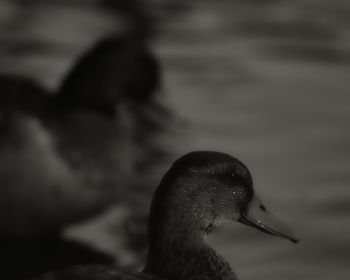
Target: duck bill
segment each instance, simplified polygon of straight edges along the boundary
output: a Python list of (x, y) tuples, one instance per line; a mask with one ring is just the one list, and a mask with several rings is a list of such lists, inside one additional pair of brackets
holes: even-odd
[(283, 223), (276, 218), (261, 202), (259, 198), (256, 195), (251, 202), (246, 210), (242, 212), (238, 220), (240, 222), (246, 225), (254, 227), (263, 232), (286, 239), (288, 239), (294, 243), (297, 243), (299, 240), (295, 236), (293, 232)]

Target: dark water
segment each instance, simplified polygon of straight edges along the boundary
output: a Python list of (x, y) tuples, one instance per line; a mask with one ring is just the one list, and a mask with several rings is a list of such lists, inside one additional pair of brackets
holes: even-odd
[[(240, 27), (234, 19), (242, 16), (243, 9), (224, 8), (213, 5), (198, 5), (194, 12), (183, 19), (163, 25), (163, 35), (153, 44), (164, 66), (165, 89), (176, 110), (190, 121), (190, 129), (183, 142), (177, 143), (178, 154), (192, 150), (207, 149), (224, 151), (236, 156), (249, 166), (255, 179), (255, 188), (267, 206), (294, 229), (302, 241), (297, 245), (261, 233), (240, 225), (227, 225), (208, 240), (218, 251), (228, 259), (241, 279), (306, 279), (347, 279), (350, 275), (349, 263), (350, 257), (350, 132), (349, 128), (350, 116), (350, 66), (348, 58), (349, 37), (344, 28), (337, 32), (335, 43), (330, 39), (334, 34), (326, 28), (312, 34), (322, 34), (311, 43), (299, 38), (283, 40), (279, 37), (242, 36), (242, 31), (233, 32), (233, 27)], [(82, 23), (79, 28), (63, 30), (59, 23), (56, 28), (68, 43), (67, 50), (60, 50), (40, 59), (32, 55), (13, 60), (6, 56), (13, 71), (21, 65), (19, 71), (32, 73), (48, 85), (53, 86), (58, 83), (61, 76), (77, 52), (79, 44), (83, 45), (97, 34), (105, 33), (110, 19), (93, 14), (88, 10), (71, 16), (70, 21), (89, 23), (89, 29)], [(99, 220), (92, 226), (74, 229), (74, 234), (89, 240), (96, 239), (95, 234), (101, 234), (99, 247), (111, 249), (119, 246), (117, 242), (101, 233), (99, 226), (103, 221)], [(58, 37), (41, 26), (33, 24), (27, 31), (43, 37)], [(52, 12), (57, 18), (66, 10), (62, 8)], [(42, 20), (50, 24), (52, 17), (46, 15)], [(125, 255), (126, 263), (134, 257)], [(74, 32), (87, 35), (75, 37)], [(265, 33), (252, 28), (252, 32)], [(299, 45), (307, 46), (307, 51)], [(321, 55), (316, 55), (321, 48)], [(40, 10), (36, 16), (40, 18)]]

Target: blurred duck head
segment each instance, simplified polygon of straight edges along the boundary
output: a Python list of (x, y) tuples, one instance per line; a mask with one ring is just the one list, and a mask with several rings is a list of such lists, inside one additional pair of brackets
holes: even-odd
[(118, 113), (127, 111), (131, 118), (144, 121), (156, 127), (165, 122), (174, 121), (175, 115), (166, 101), (163, 92), (161, 92), (161, 71), (159, 63), (156, 57), (142, 41), (131, 37), (116, 37), (112, 36), (104, 39), (100, 41), (91, 49), (86, 52), (78, 61), (64, 80), (57, 97), (60, 102), (65, 108), (74, 109), (83, 109), (100, 113), (110, 118), (116, 117)]

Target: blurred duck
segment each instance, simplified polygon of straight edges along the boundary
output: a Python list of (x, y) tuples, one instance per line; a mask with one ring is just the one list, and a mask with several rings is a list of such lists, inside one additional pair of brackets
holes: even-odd
[[(105, 196), (98, 200), (96, 195), (92, 196), (95, 203), (101, 201), (103, 205), (117, 204), (123, 206), (127, 217), (117, 225), (111, 226), (111, 231), (118, 232), (123, 244), (133, 257), (130, 265), (137, 263), (144, 256), (146, 234), (144, 230), (147, 219), (148, 200), (151, 196), (157, 177), (178, 152), (173, 147), (183, 129), (183, 120), (175, 114), (168, 104), (161, 87), (161, 70), (157, 59), (144, 43), (133, 37), (122, 38), (110, 37), (102, 40), (80, 58), (63, 81), (50, 111), (55, 112), (53, 118), (48, 118), (45, 124), (53, 135), (61, 155), (66, 158), (75, 174), (79, 174), (86, 186)], [(96, 211), (92, 206), (84, 208)], [(76, 215), (81, 222), (82, 216)], [(139, 206), (136, 210), (135, 203)], [(86, 217), (91, 217), (90, 212)]]
[[(172, 128), (177, 125), (176, 118), (159, 90), (161, 81), (158, 61), (146, 46), (133, 39), (124, 39), (111, 37), (101, 41), (79, 59), (65, 79), (56, 94), (51, 94), (35, 82), (25, 77), (4, 76), (0, 81), (1, 103), (0, 137), (0, 232), (6, 246), (8, 238), (15, 239), (20, 248), (11, 245), (7, 246), (12, 255), (7, 258), (1, 258), (10, 271), (25, 259), (28, 265), (16, 273), (25, 277), (52, 269), (57, 269), (63, 265), (89, 263), (94, 260), (100, 263), (110, 263), (111, 259), (106, 256), (83, 251), (74, 244), (62, 244), (61, 231), (68, 226), (91, 218), (101, 213), (113, 204), (135, 204), (135, 197), (144, 204), (144, 197), (149, 197), (153, 190), (154, 182), (149, 175), (149, 168), (160, 166), (171, 157), (171, 153), (163, 142), (157, 140), (159, 136), (169, 133), (169, 138), (173, 139)], [(131, 223), (143, 224), (145, 215), (143, 211), (130, 216)], [(127, 234), (131, 224), (127, 221), (126, 232), (120, 234)], [(136, 239), (144, 235), (136, 232)], [(44, 254), (52, 256), (43, 259)], [(42, 258), (39, 264), (36, 257)], [(133, 176), (137, 172), (138, 176)]]
[(146, 265), (141, 273), (133, 273), (111, 267), (97, 266), (80, 266), (49, 273), (36, 279), (41, 280), (85, 279), (106, 280), (158, 279), (177, 280), (202, 279), (233, 280), (238, 278), (227, 262), (205, 243), (205, 237), (216, 227), (225, 222), (237, 221), (260, 230), (263, 232), (290, 240), (296, 243), (297, 239), (289, 229), (272, 215), (258, 197), (253, 188), (252, 176), (246, 166), (238, 160), (226, 154), (215, 152), (192, 152), (182, 157), (176, 161), (162, 179), (153, 197), (148, 223), (149, 247)]
[(131, 175), (136, 169), (148, 176), (147, 171), (154, 164), (168, 160), (170, 153), (164, 135), (173, 140), (174, 134), (181, 125), (182, 121), (171, 109), (161, 88), (161, 70), (157, 59), (143, 41), (133, 37), (111, 37), (105, 38), (100, 41), (80, 58), (63, 81), (51, 105), (53, 116), (48, 118), (45, 124), (55, 138), (61, 155), (66, 158), (69, 163), (76, 172), (82, 172), (84, 179), (89, 181), (88, 185), (97, 186), (100, 191), (104, 188), (110, 190), (116, 189), (115, 186), (119, 186), (116, 197), (120, 197), (121, 193), (125, 194), (132, 186), (142, 185), (141, 189), (151, 193), (141, 175), (135, 183)]
[[(156, 57), (142, 40), (131, 36), (122, 38), (111, 36), (103, 39), (81, 57), (63, 81), (55, 100), (56, 115), (62, 116), (64, 120), (59, 120), (54, 130), (58, 133), (58, 138), (64, 141), (65, 137), (79, 139), (80, 143), (72, 143), (71, 138), (61, 145), (67, 148), (72, 144), (72, 148), (75, 152), (68, 151), (69, 155), (79, 157), (76, 152), (85, 154), (87, 150), (92, 151), (97, 149), (97, 154), (103, 158), (110, 157), (110, 146), (117, 150), (114, 156), (119, 155), (112, 160), (112, 170), (98, 163), (99, 168), (105, 178), (118, 177), (113, 175), (116, 171), (114, 164), (118, 164), (118, 169), (125, 168), (122, 173), (133, 170), (148, 176), (147, 171), (159, 163), (167, 162), (171, 153), (169, 146), (183, 126), (184, 122), (171, 108), (162, 90), (161, 68)], [(106, 147), (106, 156), (101, 154), (100, 146)], [(144, 181), (139, 177), (143, 189), (149, 192), (145, 186)], [(96, 146), (83, 149), (85, 144)], [(88, 158), (96, 160), (96, 154)], [(106, 170), (110, 170), (109, 176)], [(140, 184), (136, 183), (135, 187)]]
[[(159, 143), (153, 141), (159, 131), (165, 131), (170, 127), (174, 116), (168, 106), (160, 100), (162, 95), (156, 91), (160, 88), (160, 70), (157, 60), (147, 47), (135, 41), (111, 37), (101, 41), (78, 61), (64, 80), (61, 87), (56, 95), (51, 95), (34, 81), (24, 77), (4, 76), (0, 78), (1, 100), (1, 130), (8, 133), (2, 133), (2, 155), (0, 165), (1, 196), (3, 208), (10, 208), (13, 212), (10, 216), (7, 209), (0, 214), (0, 230), (11, 235), (34, 235), (41, 232), (55, 232), (63, 226), (90, 217), (106, 207), (127, 192), (131, 173), (144, 161), (149, 163), (156, 155), (169, 153), (163, 149)], [(22, 209), (32, 209), (27, 212)]]
[(104, 39), (99, 42), (90, 50), (79, 59), (63, 82), (59, 90), (56, 100), (69, 109), (71, 106), (93, 110), (113, 118), (121, 106), (129, 106), (133, 107), (131, 111), (137, 113), (143, 112), (149, 124), (157, 127), (168, 125), (169, 117), (173, 117), (173, 113), (166, 102), (164, 97), (161, 93), (161, 71), (159, 63), (154, 55), (143, 41), (131, 36), (123, 38), (113, 36)]

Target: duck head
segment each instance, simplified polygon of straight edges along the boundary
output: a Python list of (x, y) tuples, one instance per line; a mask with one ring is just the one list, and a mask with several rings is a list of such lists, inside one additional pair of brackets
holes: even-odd
[(247, 167), (237, 159), (227, 154), (216, 152), (192, 152), (177, 160), (163, 178), (155, 194), (152, 204), (149, 222), (149, 232), (151, 246), (160, 240), (166, 238), (168, 242), (176, 242), (175, 239), (183, 241), (188, 237), (192, 240), (200, 239), (214, 227), (225, 221), (237, 221), (269, 234), (288, 239), (294, 242), (298, 241), (291, 231), (268, 211), (266, 206), (261, 202), (254, 190), (252, 177)]
[(133, 39), (127, 39), (127, 56), (128, 58), (125, 62), (123, 74), (123, 79), (120, 85), (120, 92), (123, 92), (120, 103), (121, 107), (126, 105), (141, 129), (158, 130), (167, 127), (169, 124), (180, 123), (183, 119), (177, 115), (171, 107), (166, 97), (162, 84), (162, 69), (158, 58), (144, 43)]
[(80, 58), (65, 78), (58, 92), (56, 99), (61, 107), (70, 111), (81, 110), (81, 109), (101, 114), (109, 118), (113, 118), (119, 114), (124, 115), (137, 121), (148, 119), (155, 115), (159, 115), (157, 119), (163, 119), (171, 114), (170, 108), (163, 103), (158, 101), (158, 95), (161, 85), (161, 69), (157, 58), (145, 43), (131, 36), (109, 36), (99, 41)]

